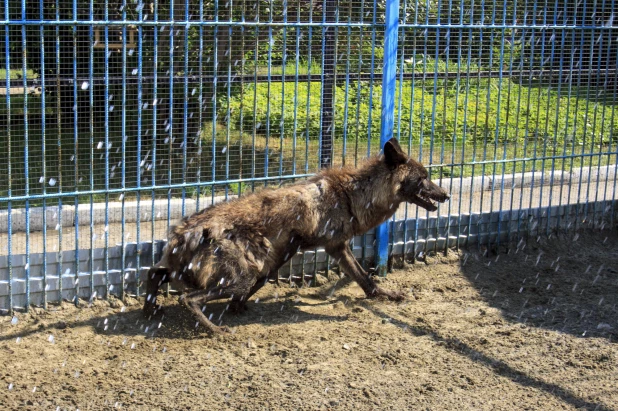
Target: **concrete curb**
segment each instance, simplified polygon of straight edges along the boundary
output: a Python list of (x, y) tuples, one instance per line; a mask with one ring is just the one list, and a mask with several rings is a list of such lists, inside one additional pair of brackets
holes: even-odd
[[(493, 176), (480, 176), (464, 178), (446, 178), (435, 181), (452, 194), (472, 193), (487, 190), (493, 190), (510, 189), (518, 187), (532, 187), (612, 180), (616, 179), (618, 165), (614, 164), (598, 167), (575, 168), (571, 172), (558, 170), (551, 172), (533, 172), (509, 174)], [(76, 212), (74, 206), (64, 205), (60, 216), (58, 206), (44, 208), (39, 207), (29, 208), (29, 232), (42, 231), (45, 212), (47, 229), (56, 230), (61, 227), (70, 227), (74, 226)], [(168, 203), (168, 199), (154, 201), (154, 220), (168, 220), (177, 221), (183, 217), (181, 199), (173, 199)], [(151, 200), (140, 201), (139, 216), (136, 202), (124, 202), (124, 222), (129, 223), (152, 221), (153, 213), (153, 205)], [(93, 224), (105, 224), (105, 203), (95, 203), (91, 209), (89, 204), (80, 204), (77, 210), (78, 224), (86, 226)], [(13, 209), (11, 213), (11, 220), (12, 232), (25, 232), (27, 219), (25, 209)], [(121, 202), (109, 202), (108, 207), (108, 224), (121, 223), (123, 216), (122, 211), (123, 207)], [(0, 211), (0, 233), (8, 233), (8, 211)], [(197, 204), (194, 199), (185, 199), (185, 216), (195, 212)], [(200, 200), (200, 209), (211, 205), (211, 199)], [(219, 196), (214, 198), (214, 204), (225, 200), (225, 196)]]
[[(58, 206), (43, 207), (36, 207), (30, 208), (28, 217), (25, 209), (11, 209), (11, 220), (12, 232), (26, 232), (26, 222), (29, 216), (29, 228), (30, 232), (43, 230), (45, 214), (45, 225), (48, 230), (57, 230), (61, 227), (71, 227), (75, 225), (76, 215), (75, 206), (63, 205), (61, 212)], [(124, 203), (124, 223), (146, 222), (151, 221), (154, 214), (154, 220), (167, 220), (169, 215), (170, 220), (177, 221), (183, 217), (183, 199), (173, 199), (168, 203), (168, 199), (155, 200), (153, 208), (153, 202), (149, 199), (139, 203), (139, 215), (137, 202), (133, 201)], [(82, 226), (105, 224), (106, 212), (106, 203), (94, 203), (91, 210), (90, 204), (80, 204), (77, 209), (77, 223)], [(108, 202), (107, 207), (108, 224), (121, 223), (123, 218), (123, 202)], [(184, 199), (185, 216), (195, 212), (197, 208), (197, 201), (192, 199)], [(8, 232), (8, 211), (0, 211), (0, 232)], [(211, 198), (200, 200), (200, 209), (226, 200), (224, 196), (217, 196), (212, 203)], [(229, 200), (238, 196), (228, 196)]]
[(552, 172), (531, 172), (510, 174), (491, 176), (479, 176), (471, 178), (446, 178), (435, 181), (452, 194), (457, 194), (475, 192), (528, 187), (534, 187), (554, 185), (560, 185), (584, 182), (606, 181), (616, 179), (618, 164), (613, 164), (599, 167), (593, 167), (575, 168), (570, 172), (568, 171), (556, 170)]

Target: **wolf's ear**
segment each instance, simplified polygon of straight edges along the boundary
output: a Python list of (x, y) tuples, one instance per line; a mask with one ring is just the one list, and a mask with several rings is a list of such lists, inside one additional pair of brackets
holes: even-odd
[(385, 143), (384, 148), (385, 163), (391, 167), (395, 167), (399, 165), (407, 162), (407, 157), (401, 148), (398, 142), (395, 138), (392, 138)]

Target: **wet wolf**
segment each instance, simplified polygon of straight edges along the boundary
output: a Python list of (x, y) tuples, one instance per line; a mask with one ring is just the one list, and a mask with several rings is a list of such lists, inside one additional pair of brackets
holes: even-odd
[(413, 203), (432, 212), (438, 208), (433, 201), (444, 202), (450, 198), (447, 192), (429, 180), (425, 167), (405, 154), (394, 137), (386, 143), (382, 154), (369, 159), (360, 168), (339, 168), (325, 169), (309, 179), (294, 184), (273, 189), (267, 189), (226, 202), (214, 205), (185, 218), (171, 230), (161, 260), (147, 273), (145, 315), (152, 316), (161, 307), (156, 304), (157, 293), (161, 284), (169, 282), (182, 293), (179, 299), (211, 334), (230, 331), (225, 327), (215, 325), (203, 314), (206, 302), (219, 299), (229, 299), (232, 310), (243, 310), (248, 299), (271, 279), (276, 279), (278, 269), (299, 251), (321, 246), (339, 265), (343, 272), (358, 283), (368, 298), (383, 296), (398, 302), (405, 298), (403, 293), (379, 288), (357, 261), (349, 247), (350, 239), (381, 224), (394, 214), (401, 202)]

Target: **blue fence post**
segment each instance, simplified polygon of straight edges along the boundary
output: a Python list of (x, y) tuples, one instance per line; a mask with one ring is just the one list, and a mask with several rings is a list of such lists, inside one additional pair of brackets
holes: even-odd
[[(396, 82), (397, 52), (398, 44), (399, 8), (399, 0), (386, 0), (384, 51), (382, 93), (380, 147), (383, 147), (386, 142), (393, 136)], [(388, 221), (377, 227), (376, 234), (376, 268), (379, 276), (385, 276), (387, 271), (388, 259), (389, 223)]]
[[(320, 146), (320, 167), (325, 168), (330, 167), (332, 163), (334, 110), (335, 86), (336, 60), (336, 28), (333, 26), (325, 26), (323, 29), (323, 37), (322, 52), (323, 56), (322, 63), (321, 121)], [(337, 23), (337, 10), (338, 4), (336, 0), (324, 0), (323, 23)]]

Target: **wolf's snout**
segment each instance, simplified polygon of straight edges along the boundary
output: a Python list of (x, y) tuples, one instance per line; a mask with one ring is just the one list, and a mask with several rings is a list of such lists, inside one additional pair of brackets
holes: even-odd
[(444, 202), (450, 199), (450, 197), (446, 190), (432, 182), (425, 179), (424, 186), (421, 191), (432, 199), (439, 202)]
[(442, 193), (443, 200), (441, 201), (444, 202), (450, 200), (450, 196), (446, 191), (446, 190), (441, 187), (440, 188), (440, 189)]

